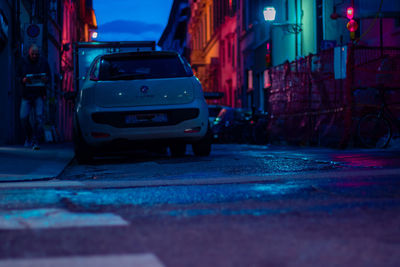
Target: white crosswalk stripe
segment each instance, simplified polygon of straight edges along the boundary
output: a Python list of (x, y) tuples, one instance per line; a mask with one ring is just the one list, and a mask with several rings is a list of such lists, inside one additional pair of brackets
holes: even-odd
[(125, 226), (130, 224), (119, 216), (111, 213), (74, 213), (66, 210), (54, 208), (44, 208), (42, 209), (19, 210), (5, 211), (0, 212), (0, 229), (6, 230), (27, 229), (61, 228), (74, 227), (119, 226)]
[(142, 254), (120, 255), (96, 256), (89, 256), (49, 258), (31, 259), (18, 259), (0, 260), (0, 267), (71, 267), (107, 267), (111, 266), (126, 267), (162, 267), (164, 266), (160, 261), (154, 254), (148, 253)]

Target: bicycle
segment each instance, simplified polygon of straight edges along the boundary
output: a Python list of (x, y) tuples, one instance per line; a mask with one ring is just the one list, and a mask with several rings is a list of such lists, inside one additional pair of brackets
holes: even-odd
[[(362, 116), (359, 121), (357, 127), (357, 135), (358, 139), (363, 146), (369, 148), (386, 148), (392, 138), (393, 134), (393, 129), (396, 128), (398, 134), (400, 131), (400, 122), (394, 115), (388, 106), (385, 99), (385, 95), (387, 91), (400, 90), (400, 88), (387, 87), (383, 86), (379, 86), (373, 89), (378, 90), (378, 94), (380, 105), (377, 111), (368, 113)], [(363, 88), (357, 88), (360, 89), (365, 89)]]

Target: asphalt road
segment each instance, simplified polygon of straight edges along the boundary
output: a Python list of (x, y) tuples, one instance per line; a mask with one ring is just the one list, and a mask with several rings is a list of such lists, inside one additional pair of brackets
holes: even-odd
[(16, 184), (0, 190), (0, 266), (214, 266), (400, 266), (400, 154), (395, 150), (338, 150), (238, 145), (215, 145), (211, 157), (198, 158), (191, 155), (176, 159), (160, 154), (138, 152), (125, 156), (101, 158), (89, 165), (79, 165), (74, 161), (56, 180)]

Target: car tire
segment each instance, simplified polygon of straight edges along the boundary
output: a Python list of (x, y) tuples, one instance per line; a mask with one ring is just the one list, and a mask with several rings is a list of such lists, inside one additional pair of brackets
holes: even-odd
[(73, 138), (75, 157), (76, 159), (79, 164), (84, 164), (91, 163), (93, 159), (93, 152), (91, 148), (87, 144), (84, 140), (81, 134), (80, 129), (77, 129), (73, 131)]
[(172, 157), (183, 157), (185, 155), (186, 151), (186, 144), (184, 143), (174, 143), (169, 146), (170, 152)]
[(196, 157), (197, 156), (209, 156), (211, 152), (211, 150), (213, 134), (210, 128), (211, 127), (209, 127), (206, 134), (201, 140), (197, 142), (192, 144), (192, 149)]

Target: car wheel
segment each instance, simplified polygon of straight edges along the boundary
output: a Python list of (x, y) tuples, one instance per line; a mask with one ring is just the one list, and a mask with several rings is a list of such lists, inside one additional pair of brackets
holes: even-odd
[(91, 149), (84, 140), (79, 130), (74, 130), (73, 139), (74, 147), (75, 157), (79, 164), (83, 164), (90, 163), (93, 159), (93, 153)]
[(208, 130), (206, 134), (201, 140), (197, 142), (192, 144), (192, 148), (195, 155), (196, 156), (208, 156), (211, 152), (212, 141), (213, 135), (212, 137), (212, 132), (209, 127)]
[(184, 143), (174, 143), (169, 146), (171, 155), (173, 157), (181, 157), (185, 155), (186, 151), (186, 144)]

